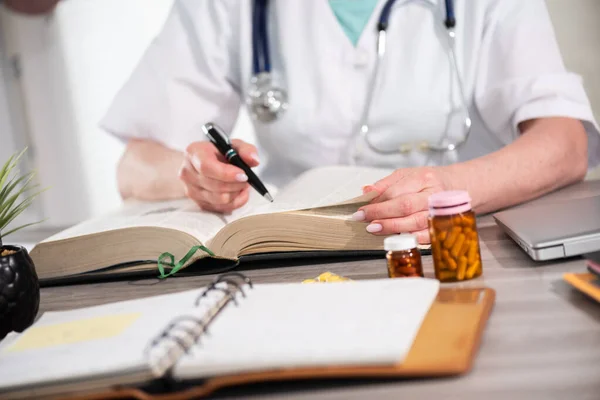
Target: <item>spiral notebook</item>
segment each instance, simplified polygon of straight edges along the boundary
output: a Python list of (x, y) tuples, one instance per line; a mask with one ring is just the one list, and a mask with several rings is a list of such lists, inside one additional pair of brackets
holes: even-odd
[(439, 290), (439, 281), (420, 278), (355, 281), (315, 285), (301, 284), (254, 284), (241, 273), (229, 273), (221, 276), (206, 288), (62, 312), (46, 313), (24, 333), (10, 335), (0, 345), (0, 398), (37, 398), (54, 395), (63, 398), (68, 395), (102, 398), (110, 392), (112, 396), (148, 398), (143, 389), (162, 385), (172, 391), (179, 387), (195, 387), (194, 397), (205, 394), (224, 386), (276, 379), (369, 376), (434, 376), (461, 373), (469, 368), (494, 297), (490, 289)]

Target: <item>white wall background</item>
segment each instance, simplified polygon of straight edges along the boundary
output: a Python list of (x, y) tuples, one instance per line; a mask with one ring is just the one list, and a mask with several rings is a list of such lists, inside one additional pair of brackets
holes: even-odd
[[(50, 17), (24, 17), (2, 10), (0, 16), (6, 56), (16, 56), (21, 60), (22, 74), (20, 79), (26, 123), (19, 136), (18, 148), (27, 142), (32, 148), (32, 163), (38, 167), (42, 183), (52, 187), (44, 196), (40, 205), (50, 225), (68, 225), (117, 207), (120, 203), (115, 181), (115, 167), (122, 150), (122, 145), (102, 132), (97, 125), (113, 96), (127, 77), (145, 48), (160, 28), (173, 0), (64, 0)], [(560, 44), (568, 67), (584, 76), (587, 90), (595, 106), (596, 115), (600, 118), (600, 25), (597, 21), (600, 16), (600, 0), (547, 0), (556, 28)], [(243, 114), (233, 134), (250, 141), (254, 140), (247, 115)], [(4, 125), (0, 125), (2, 142), (9, 144)], [(5, 124), (2, 112), (2, 98), (0, 95), (0, 123)], [(0, 149), (0, 156), (4, 159), (6, 150)]]
[(600, 124), (600, 0), (545, 0), (547, 4), (566, 66), (573, 71), (583, 76), (586, 91), (592, 102), (596, 119)]
[[(600, 9), (600, 0), (546, 0), (555, 29), (558, 41), (566, 66), (573, 71), (579, 73), (583, 78), (586, 91), (592, 103), (596, 120), (600, 124)], [(600, 179), (600, 166), (588, 175), (588, 179)]]
[[(18, 56), (22, 65), (21, 87), (24, 93), (24, 107), (28, 117), (32, 161), (40, 169), (39, 178), (44, 185), (52, 188), (43, 195), (41, 205), (50, 225), (68, 225), (89, 217), (107, 212), (120, 204), (115, 178), (117, 162), (123, 148), (122, 144), (99, 129), (98, 123), (116, 92), (125, 81), (146, 47), (162, 26), (173, 0), (71, 0), (60, 3), (55, 12), (48, 17), (28, 17), (2, 10), (0, 16), (8, 57)], [(246, 117), (239, 119), (248, 140), (253, 140)]]
[[(0, 164), (4, 164), (10, 157), (24, 148), (30, 140), (28, 136), (29, 132), (27, 119), (24, 113), (22, 88), (18, 77), (20, 70), (17, 60), (9, 57), (4, 41), (5, 37), (0, 34)], [(12, 227), (42, 219), (41, 203), (38, 202), (27, 208), (13, 223)], [(34, 166), (26, 153), (22, 158), (17, 168), (18, 172), (30, 171)]]
[(154, 1), (150, 8), (145, 1), (98, 0), (94, 1), (68, 1), (61, 3), (55, 13), (48, 17), (27, 17), (4, 11), (2, 15), (2, 24), (8, 58), (16, 57), (20, 59), (22, 72), (21, 81), (24, 97), (24, 109), (28, 116), (31, 154), (34, 164), (38, 167), (40, 181), (51, 188), (43, 195), (41, 206), (51, 225), (68, 225), (104, 211), (120, 203), (114, 180), (116, 162), (121, 151), (121, 144), (101, 132), (96, 125), (114, 93), (127, 77), (129, 70), (160, 26), (171, 1)]
[[(11, 78), (10, 79), (11, 72), (6, 64), (8, 64), (9, 60), (5, 60), (8, 62), (0, 64), (0, 132), (6, 133), (2, 137), (2, 145), (0, 145), (0, 164), (3, 164), (4, 160), (8, 159), (16, 148), (15, 140), (17, 138), (7, 133), (15, 131), (9, 108), (8, 97), (8, 84)], [(0, 52), (0, 57), (4, 58), (2, 54)]]

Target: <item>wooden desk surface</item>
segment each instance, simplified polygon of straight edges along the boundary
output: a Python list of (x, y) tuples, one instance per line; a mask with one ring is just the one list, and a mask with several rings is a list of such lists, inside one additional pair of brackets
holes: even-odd
[[(583, 272), (586, 268), (580, 258), (553, 262), (535, 263), (496, 227), (489, 217), (479, 221), (484, 273), (479, 279), (456, 285), (471, 286), (485, 285), (496, 290), (497, 298), (474, 368), (468, 375), (456, 378), (415, 381), (366, 381), (281, 383), (234, 389), (223, 392), (220, 396), (240, 398), (361, 399), (459, 399), (463, 400), (498, 399), (600, 399), (600, 305), (571, 288), (561, 279), (564, 272)], [(151, 280), (44, 288), (41, 293), (41, 311), (61, 310), (183, 290), (198, 287), (210, 281), (214, 276), (171, 278), (164, 281)], [(256, 282), (297, 282), (330, 271), (356, 280), (386, 277), (385, 260), (368, 260), (314, 265), (280, 266), (265, 263), (262, 268), (243, 271)], [(433, 277), (432, 257), (426, 256), (424, 260), (426, 276)], [(590, 193), (580, 189), (572, 193)], [(600, 189), (600, 183), (593, 188)]]

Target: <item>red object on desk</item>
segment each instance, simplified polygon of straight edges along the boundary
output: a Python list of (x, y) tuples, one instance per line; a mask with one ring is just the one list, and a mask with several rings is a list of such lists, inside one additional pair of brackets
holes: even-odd
[(600, 277), (600, 264), (595, 262), (591, 260), (587, 260), (586, 263), (589, 270), (593, 273), (599, 277)]

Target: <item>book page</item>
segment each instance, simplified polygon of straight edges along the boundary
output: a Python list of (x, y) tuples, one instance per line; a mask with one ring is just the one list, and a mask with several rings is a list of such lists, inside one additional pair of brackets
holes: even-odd
[(160, 227), (180, 230), (193, 236), (204, 244), (227, 224), (245, 216), (326, 206), (345, 201), (361, 196), (363, 185), (372, 184), (391, 173), (391, 170), (363, 167), (334, 166), (311, 170), (303, 174), (283, 189), (267, 187), (276, 200), (271, 204), (251, 188), (249, 194), (249, 200), (244, 206), (228, 215), (203, 211), (190, 199), (156, 202), (129, 201), (112, 213), (88, 220), (58, 233), (42, 241), (48, 242), (124, 228), (137, 227)]
[[(300, 176), (288, 185), (280, 189), (272, 204), (259, 205), (238, 213), (232, 219), (228, 219), (229, 222), (242, 216), (322, 207), (344, 202), (363, 196), (362, 187), (374, 183), (390, 174), (392, 170), (367, 167), (343, 166), (333, 166), (310, 170)], [(371, 195), (367, 195), (363, 199), (372, 199)]]
[[(42, 241), (47, 242), (114, 230), (133, 227), (161, 227), (175, 229), (189, 234), (197, 238), (200, 242), (205, 243), (229, 222), (254, 212), (252, 210), (271, 204), (254, 190), (250, 190), (249, 200), (245, 205), (228, 215), (210, 212), (202, 210), (196, 203), (189, 199), (179, 199), (170, 201), (154, 202), (130, 201), (124, 203), (122, 207), (110, 213), (88, 220), (64, 230)], [(269, 186), (268, 190), (274, 195), (278, 192), (276, 187)]]
[(195, 237), (202, 242), (206, 241), (227, 223), (224, 215), (202, 211), (194, 202), (188, 199), (160, 202), (140, 202), (134, 201), (125, 203), (123, 207), (112, 213), (86, 221), (58, 233), (48, 238), (44, 242), (52, 241), (123, 228), (136, 227), (160, 227), (176, 229), (187, 233)]
[(367, 203), (371, 200), (376, 197), (376, 193), (371, 192), (359, 197), (356, 197), (346, 202), (338, 203), (332, 206), (325, 206), (300, 210), (291, 212), (298, 214), (315, 216), (319, 216), (327, 218), (332, 218), (350, 221), (352, 220), (352, 216), (357, 210), (357, 203)]
[(342, 166), (335, 166), (311, 170), (301, 176), (290, 185), (282, 189), (276, 201), (281, 204), (298, 209), (303, 209), (327, 206), (347, 201), (363, 195), (362, 187), (374, 183), (390, 174), (392, 170), (364, 167)]
[(331, 284), (271, 284), (255, 285), (239, 303), (238, 307), (229, 305), (213, 322), (209, 329), (210, 334), (205, 336), (185, 354), (174, 368), (173, 374), (176, 379), (195, 379), (217, 375), (286, 368), (358, 365), (390, 365), (403, 362), (410, 349), (419, 329), (439, 290), (439, 282), (433, 279), (407, 278), (363, 281), (350, 281)]

